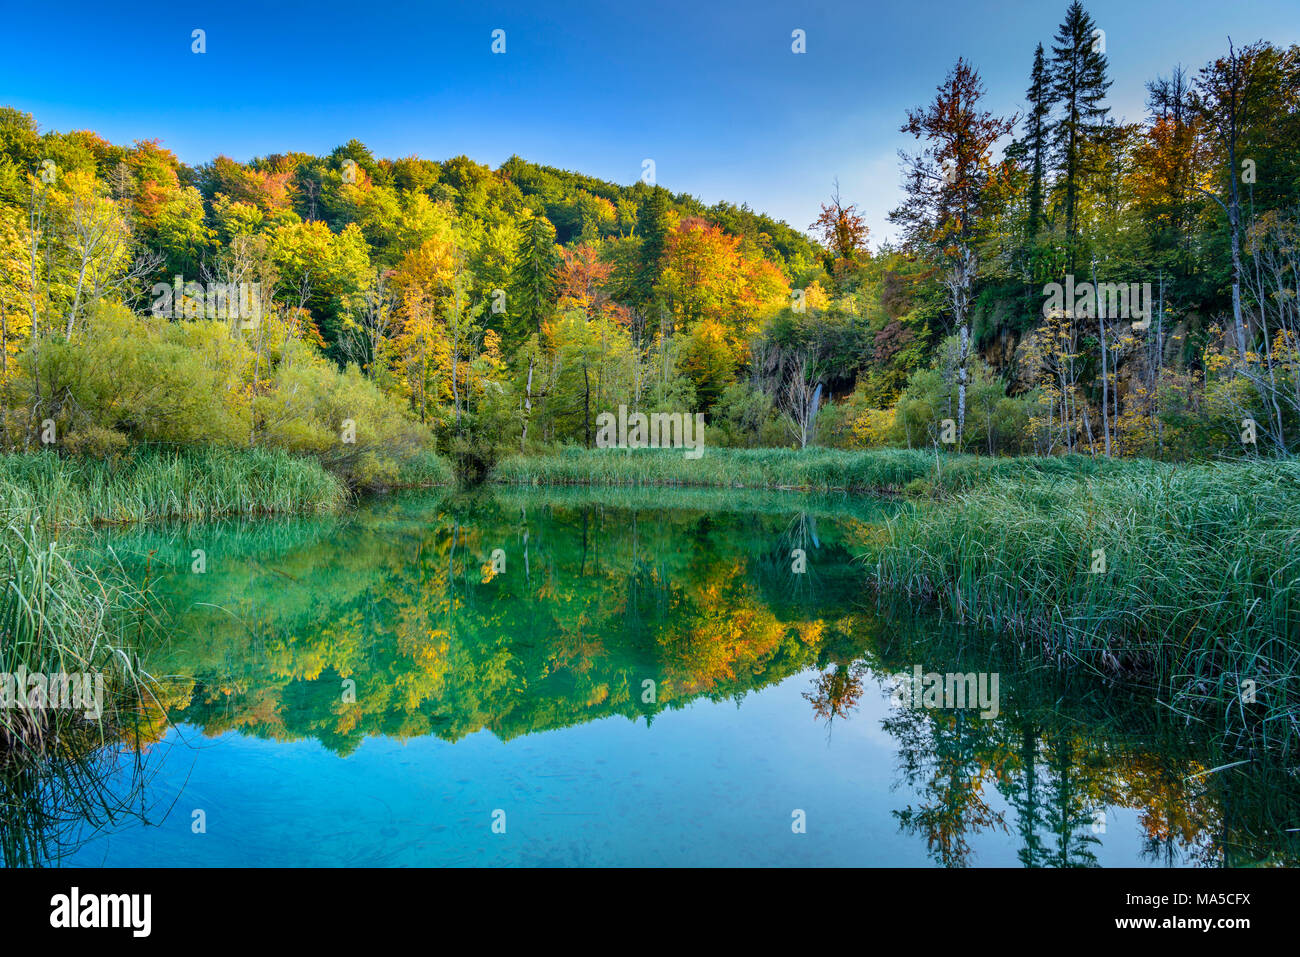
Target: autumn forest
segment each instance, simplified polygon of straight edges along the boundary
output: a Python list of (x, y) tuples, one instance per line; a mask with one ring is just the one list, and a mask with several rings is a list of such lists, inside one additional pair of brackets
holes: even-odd
[[(237, 17), (207, 28), (119, 30), (113, 56), (131, 63), (137, 33), (186, 66), (177, 90), (18, 85), (0, 114), (0, 853), (7, 866), (668, 865), (1294, 865), (1300, 647), (1300, 46), (1281, 22), (1273, 39), (1216, 27), (1187, 28), (1189, 58), (1132, 69), (1145, 12), (1064, 0), (1052, 11), (926, 26), (888, 8), (859, 62), (814, 58), (863, 32), (856, 8), (815, 29), (785, 27), (757, 54), (745, 46), (768, 20), (698, 30), (717, 51), (691, 57), (697, 34), (647, 17), (615, 76), (594, 14), (579, 45), (531, 19), (455, 41), (464, 11), (418, 10), (396, 31), (389, 10), (285, 26), (298, 52), (268, 58)], [(352, 72), (303, 108), (283, 71), (380, 52), (392, 77)], [(42, 697), (93, 674), (108, 697), (77, 714)], [(432, 15), (444, 46), (412, 66), (402, 52)], [(763, 123), (790, 123), (789, 144), (742, 139)], [(886, 175), (864, 151), (876, 141), (903, 144)], [(943, 60), (907, 74), (931, 30)], [(583, 172), (562, 167), (576, 127)], [(737, 94), (736, 60), (761, 64)], [(654, 65), (659, 48), (681, 54), (675, 72)], [(658, 112), (684, 131), (669, 148)]]
[[(1300, 51), (1258, 43), (1234, 46), (1203, 67), (1172, 66), (1148, 83), (1148, 116), (1126, 121), (1107, 110), (1107, 59), (1078, 3), (1034, 54), (1021, 113), (991, 114), (976, 63), (958, 60), (933, 97), (899, 119), (916, 148), (901, 160), (906, 199), (891, 215), (903, 239), (874, 246), (856, 207), (834, 191), (810, 223), (791, 226), (730, 202), (707, 205), (654, 183), (653, 168), (628, 187), (512, 158), (495, 170), (466, 159), (377, 158), (356, 139), (321, 157), (293, 152), (185, 166), (159, 140), (114, 146), (90, 132), (41, 132), (37, 118), (8, 109), (0, 120), (0, 305), (6, 440), (11, 448), (34, 448), (48, 419), (67, 448), (101, 454), (135, 442), (267, 446), (331, 457), (342, 417), (358, 422), (350, 480), (390, 484), (413, 456), (436, 450), (480, 471), (504, 455), (593, 443), (596, 415), (616, 407), (705, 413), (710, 446), (940, 447), (987, 454), (1080, 452), (1177, 460), (1290, 451), (1300, 435), (1295, 302)], [(260, 322), (253, 325), (204, 295), (211, 285), (256, 288)], [(1145, 284), (1149, 300), (1123, 317), (1090, 284)], [(1049, 310), (1044, 287), (1070, 276), (1079, 302)], [(1242, 418), (1255, 422), (1250, 443), (1242, 441)]]

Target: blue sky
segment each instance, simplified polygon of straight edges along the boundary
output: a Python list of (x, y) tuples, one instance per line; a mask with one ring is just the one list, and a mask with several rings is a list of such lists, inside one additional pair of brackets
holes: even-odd
[[(740, 201), (806, 229), (838, 176), (843, 197), (867, 213), (874, 241), (891, 233), (884, 216), (899, 198), (897, 150), (911, 143), (897, 131), (907, 108), (924, 104), (959, 54), (974, 62), (986, 81), (990, 107), (1008, 113), (1020, 109), (1036, 42), (1049, 46), (1068, 0), (826, 2), (476, 3), (137, 3), (127, 12), (110, 3), (12, 4), (0, 42), (0, 102), (34, 113), (44, 129), (92, 129), (116, 143), (156, 137), (190, 164), (224, 153), (238, 159), (291, 150), (323, 153), (355, 136), (380, 156), (418, 155), (438, 160), (462, 153), (495, 167), (511, 154), (629, 184), (640, 175), (643, 158), (655, 159), (658, 183), (711, 201)], [(1144, 82), (1179, 62), (1195, 69), (1234, 42), (1300, 43), (1300, 4), (1293, 0), (1093, 0), (1085, 5), (1105, 33), (1113, 83), (1109, 103), (1118, 115), (1135, 119), (1143, 113)], [(190, 53), (192, 29), (207, 31), (207, 54)], [(791, 31), (806, 30), (807, 54), (791, 53)], [(506, 54), (489, 52), (494, 28), (506, 30)]]

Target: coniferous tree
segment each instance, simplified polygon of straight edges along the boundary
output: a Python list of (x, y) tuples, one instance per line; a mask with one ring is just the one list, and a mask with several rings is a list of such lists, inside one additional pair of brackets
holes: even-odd
[(1026, 117), (1024, 148), (1030, 168), (1030, 177), (1028, 199), (1028, 235), (1031, 240), (1037, 235), (1041, 222), (1043, 208), (1044, 184), (1051, 126), (1051, 112), (1053, 101), (1053, 92), (1046, 68), (1044, 49), (1041, 43), (1036, 48), (1031, 76), (1031, 85), (1026, 94), (1029, 108)]
[(1082, 166), (1085, 149), (1103, 130), (1108, 108), (1101, 104), (1111, 83), (1106, 77), (1108, 61), (1102, 50), (1102, 42), (1093, 20), (1078, 0), (1074, 0), (1068, 8), (1065, 19), (1058, 29), (1052, 49), (1052, 91), (1054, 99), (1061, 104), (1062, 112), (1053, 127), (1052, 136), (1062, 195), (1065, 234), (1070, 265), (1073, 270)]
[(1192, 87), (1185, 69), (1178, 64), (1169, 75), (1147, 83), (1149, 124), (1146, 131), (1147, 142), (1140, 147), (1136, 159), (1143, 169), (1155, 169), (1158, 174), (1147, 178), (1147, 189), (1142, 197), (1144, 219), (1150, 231), (1154, 250), (1185, 276), (1192, 274), (1197, 265), (1191, 242), (1196, 208), (1193, 195), (1207, 151), (1198, 130)]
[(652, 191), (647, 207), (637, 218), (642, 225), (642, 241), (640, 249), (640, 261), (633, 292), (638, 304), (646, 308), (653, 299), (655, 286), (659, 283), (664, 252), (668, 236), (672, 226), (671, 209), (666, 191), (656, 187)]
[(531, 332), (541, 333), (541, 324), (555, 300), (557, 285), (556, 272), (562, 260), (555, 244), (555, 228), (546, 217), (536, 214), (525, 223), (517, 261), (512, 274), (513, 297), (512, 310), (516, 314), (519, 334), (524, 337)]
[(1181, 125), (1189, 121), (1194, 104), (1191, 85), (1188, 80), (1187, 72), (1180, 63), (1173, 70), (1169, 77), (1160, 77), (1146, 84), (1148, 95), (1148, 110), (1152, 121), (1169, 121)]

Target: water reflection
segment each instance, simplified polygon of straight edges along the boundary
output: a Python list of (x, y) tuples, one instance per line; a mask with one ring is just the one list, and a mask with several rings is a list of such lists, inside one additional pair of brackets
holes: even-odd
[[(1018, 859), (1024, 866), (1093, 867), (1117, 808), (1136, 809), (1141, 833), (1141, 858), (1151, 863), (1238, 866), (1261, 863), (1294, 864), (1298, 851), (1293, 829), (1298, 809), (1296, 779), (1282, 767), (1248, 760), (1231, 768), (1212, 728), (1190, 728), (1184, 719), (1170, 719), (1165, 709), (1138, 689), (1099, 685), (1082, 678), (1067, 679), (1051, 669), (1018, 661), (1004, 644), (973, 651), (961, 632), (932, 628), (929, 639), (905, 630), (878, 644), (879, 662), (895, 666), (910, 660), (937, 662), (936, 669), (1001, 671), (1003, 682), (1002, 714), (993, 721), (980, 720), (975, 711), (897, 709), (883, 724), (897, 741), (901, 775), (925, 800), (895, 812), (901, 825), (924, 839), (932, 859), (948, 867), (969, 864), (971, 834), (994, 829), (1014, 835)], [(994, 810), (991, 794), (1000, 794), (1005, 811)]]
[(157, 808), (148, 792), (149, 764), (143, 741), (132, 736), (134, 747), (105, 746), (98, 727), (66, 732), (39, 754), (8, 754), (0, 765), (0, 865), (11, 867), (52, 867), (75, 855), (95, 833), (108, 830), (127, 821), (146, 821), (164, 816), (166, 808)]
[[(1012, 648), (931, 620), (914, 609), (881, 607), (865, 589), (857, 556), (895, 505), (857, 500), (765, 496), (734, 492), (504, 490), (471, 497), (396, 496), (343, 517), (137, 529), (111, 537), (118, 555), (149, 575), (172, 617), (171, 639), (148, 658), (150, 672), (167, 676), (160, 695), (166, 718), (216, 736), (232, 730), (268, 742), (316, 741), (339, 756), (351, 755), (367, 737), (458, 742), (483, 729), (506, 741), (617, 716), (647, 723), (698, 700), (736, 701), (804, 673), (803, 710), (784, 720), (822, 723), (829, 738), (845, 722), (861, 721), (864, 701), (889, 697), (893, 676), (921, 663), (927, 670), (1000, 673), (1001, 713), (986, 721), (973, 710), (888, 709), (881, 723), (895, 750), (893, 824), (943, 867), (979, 863), (971, 849), (991, 836), (1010, 843), (1025, 866), (1095, 865), (1117, 809), (1137, 809), (1146, 860), (1168, 863), (1295, 863), (1297, 787), (1292, 776), (1254, 763), (1207, 773), (1230, 760), (1217, 753), (1213, 729), (1172, 726), (1160, 704), (1130, 690), (1073, 681), (1019, 657)], [(6, 801), (4, 834), (25, 827)], [(195, 548), (206, 552), (206, 572), (191, 572)]]

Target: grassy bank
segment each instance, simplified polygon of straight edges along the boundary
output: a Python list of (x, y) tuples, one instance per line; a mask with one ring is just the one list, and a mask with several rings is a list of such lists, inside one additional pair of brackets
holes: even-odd
[(1019, 479), (1122, 475), (1145, 470), (1144, 464), (1118, 460), (1093, 459), (1086, 456), (997, 458), (983, 456), (940, 454), (923, 450), (884, 450), (855, 452), (826, 449), (707, 449), (699, 459), (687, 459), (681, 450), (636, 449), (574, 449), (547, 455), (511, 457), (500, 462), (491, 476), (494, 482), (521, 485), (631, 485), (702, 487), (710, 486), (817, 491), (838, 490), (875, 493), (957, 491), (981, 485), (998, 478)]
[(65, 457), (49, 453), (0, 455), (0, 514), (19, 517), (39, 514), (42, 525), (51, 528), (173, 519), (200, 520), (228, 516), (321, 511), (335, 508), (347, 500), (347, 488), (313, 459), (263, 450), (196, 449), (180, 451), (134, 451), (111, 460)]
[(1102, 477), (1085, 475), (995, 476), (987, 483), (907, 510), (883, 525), (879, 544), (868, 558), (873, 580), (882, 587), (936, 603), (955, 618), (1009, 633), (1061, 663), (1143, 680), (1166, 705), (1189, 716), (1224, 718), (1231, 732), (1261, 738), (1268, 748), (1293, 754), (1300, 745), (1300, 490), (1300, 461), (1139, 467)]
[[(38, 514), (42, 525), (52, 528), (120, 524), (165, 520), (210, 520), (224, 517), (311, 513), (335, 510), (348, 500), (351, 492), (344, 480), (313, 457), (271, 450), (196, 447), (176, 450), (136, 448), (107, 459), (63, 456), (50, 452), (0, 454), (0, 516), (21, 519)], [(384, 487), (454, 486), (455, 477), (447, 460), (430, 453), (407, 458)]]
[[(0, 708), (0, 765), (41, 755), (71, 738), (84, 738), (89, 731), (100, 741), (109, 740), (128, 725), (153, 683), (140, 670), (125, 638), (129, 631), (144, 633), (150, 617), (145, 594), (123, 576), (111, 579), (96, 575), (68, 559), (67, 550), (46, 539), (38, 528), (10, 522), (0, 525), (0, 629), (0, 674), (6, 676), (5, 700)], [(99, 682), (96, 707), (87, 710), (84, 697), (72, 708), (53, 687), (32, 683), (32, 676), (58, 675), (94, 675)]]

